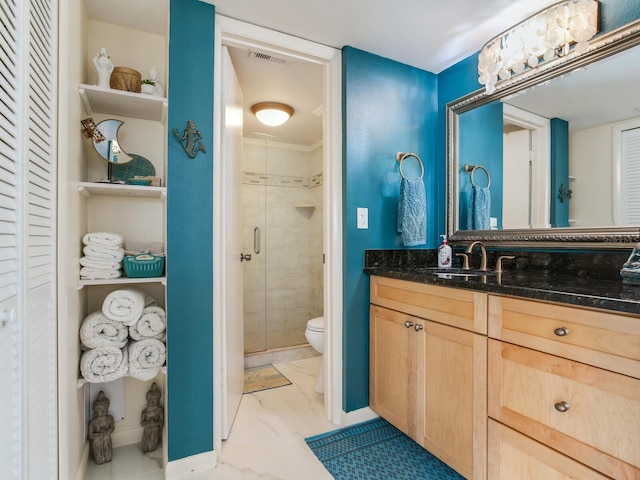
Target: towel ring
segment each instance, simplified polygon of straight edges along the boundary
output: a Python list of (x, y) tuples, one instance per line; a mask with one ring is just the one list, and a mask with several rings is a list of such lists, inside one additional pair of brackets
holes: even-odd
[(403, 173), (402, 169), (402, 165), (405, 160), (410, 157), (414, 157), (419, 163), (421, 169), (421, 173), (419, 178), (423, 178), (424, 174), (424, 166), (422, 161), (416, 154), (409, 152), (410, 153), (396, 152), (396, 161), (399, 162), (399, 170), (402, 178), (404, 179), (406, 178)]
[(491, 183), (491, 179), (490, 175), (488, 171), (484, 166), (480, 165), (475, 165), (465, 164), (464, 169), (466, 173), (470, 174), (472, 186), (476, 186), (476, 184), (474, 180), (474, 175), (475, 171), (479, 169), (484, 171), (487, 177), (488, 183), (487, 187), (485, 188), (489, 188)]

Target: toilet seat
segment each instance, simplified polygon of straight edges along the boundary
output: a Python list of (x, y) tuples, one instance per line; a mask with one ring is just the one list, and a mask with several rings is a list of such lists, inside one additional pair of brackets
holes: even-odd
[(314, 332), (324, 332), (324, 317), (315, 317), (317, 318), (310, 319), (307, 323), (307, 330)]

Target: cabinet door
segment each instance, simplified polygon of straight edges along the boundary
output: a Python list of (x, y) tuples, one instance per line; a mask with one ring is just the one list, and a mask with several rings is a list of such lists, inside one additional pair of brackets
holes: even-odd
[(488, 430), (488, 450), (489, 454), (488, 467), (488, 480), (538, 479), (551, 480), (605, 480), (609, 478), (552, 449), (545, 446), (499, 423), (489, 419)]
[(424, 333), (420, 338), (421, 343), (418, 347), (418, 358), (423, 359), (420, 367), (425, 374), (418, 375), (419, 389), (424, 400), (424, 420), (421, 426), (422, 442), (423, 446), (468, 479), (485, 479), (486, 458), (486, 337), (467, 331), (431, 322), (425, 322)]
[(640, 380), (551, 355), (495, 340), (489, 340), (489, 413), (491, 417), (613, 478), (620, 479), (640, 479)]
[(421, 320), (402, 313), (371, 305), (370, 312), (370, 408), (403, 432), (414, 438), (417, 419), (415, 380), (416, 376), (416, 332), (413, 326), (422, 324)]

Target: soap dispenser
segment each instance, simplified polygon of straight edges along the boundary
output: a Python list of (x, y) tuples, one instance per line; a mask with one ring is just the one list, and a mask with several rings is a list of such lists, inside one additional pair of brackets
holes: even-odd
[(447, 268), (452, 267), (452, 249), (448, 244), (446, 235), (440, 235), (443, 239), (441, 244), (438, 249), (438, 267)]

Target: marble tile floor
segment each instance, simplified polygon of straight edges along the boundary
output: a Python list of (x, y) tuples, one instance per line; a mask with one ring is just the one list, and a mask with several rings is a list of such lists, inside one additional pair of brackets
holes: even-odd
[[(340, 428), (325, 420), (323, 397), (313, 391), (321, 356), (316, 356), (275, 364), (276, 368), (291, 381), (290, 385), (244, 395), (234, 422), (230, 436), (223, 444), (217, 467), (211, 470), (185, 476), (179, 480), (330, 480), (334, 479), (306, 445), (304, 438)], [(150, 454), (142, 455), (137, 444), (114, 449), (114, 459), (110, 464), (96, 465), (87, 473), (87, 480), (164, 480), (164, 472), (158, 466), (161, 461)], [(161, 455), (160, 447), (156, 452)]]

